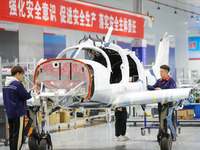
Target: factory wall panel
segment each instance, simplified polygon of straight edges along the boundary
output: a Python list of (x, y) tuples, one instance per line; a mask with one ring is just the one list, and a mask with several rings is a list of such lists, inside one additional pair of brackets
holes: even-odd
[(14, 63), (14, 59), (19, 57), (19, 46), (18, 42), (19, 44), (18, 32), (14, 31), (8, 31), (0, 30), (0, 56), (2, 59), (2, 67), (11, 67)]
[(43, 27), (39, 26), (28, 25), (24, 24), (20, 24), (19, 29), (19, 60), (22, 61), (20, 62), (30, 60), (28, 61), (33, 61), (33, 58), (36, 58), (37, 61), (44, 57), (43, 39)]

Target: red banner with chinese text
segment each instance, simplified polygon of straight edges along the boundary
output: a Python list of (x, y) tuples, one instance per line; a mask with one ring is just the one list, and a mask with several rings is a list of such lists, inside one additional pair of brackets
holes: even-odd
[(2, 0), (0, 6), (0, 20), (7, 21), (37, 25), (53, 27), (84, 31), (89, 32), (103, 33), (103, 34), (107, 33), (109, 27), (112, 26), (114, 29), (112, 33), (114, 35), (124, 36), (138, 38), (143, 38), (144, 32), (144, 18), (140, 17), (134, 16), (134, 13), (119, 10), (102, 6), (87, 3), (78, 1), (70, 1), (58, 0), (54, 1), (50, 0)]

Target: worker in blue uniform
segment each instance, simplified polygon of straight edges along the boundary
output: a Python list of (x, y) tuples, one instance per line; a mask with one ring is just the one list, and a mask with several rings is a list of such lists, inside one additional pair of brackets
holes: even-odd
[[(6, 112), (8, 118), (9, 128), (9, 135), (10, 150), (20, 150), (22, 146), (23, 140), (24, 121), (24, 117), (27, 115), (26, 104), (26, 100), (30, 99), (31, 97), (31, 91), (27, 92), (27, 90), (26, 90), (21, 82), (23, 77), (24, 71), (24, 69), (20, 66), (16, 66), (11, 69), (11, 75), (13, 76), (7, 76), (6, 79), (5, 84), (3, 87), (3, 99)], [(35, 85), (32, 89), (38, 91), (39, 87)]]
[[(157, 81), (154, 85), (150, 86), (150, 85), (147, 86), (148, 90), (156, 90), (167, 89), (171, 89), (176, 88), (176, 84), (173, 78), (172, 78), (168, 75), (170, 70), (170, 67), (167, 65), (161, 65), (160, 68), (160, 73), (161, 79), (157, 80)], [(158, 103), (158, 107), (159, 121), (160, 123), (161, 119), (160, 117), (162, 109), (165, 109), (162, 107), (169, 107), (173, 105), (173, 102), (167, 102), (169, 103), (165, 104)], [(162, 134), (161, 128), (159, 126), (159, 132), (157, 136), (157, 141), (160, 142)], [(172, 115), (172, 121), (174, 124), (175, 119), (174, 112)], [(173, 137), (171, 138), (174, 140), (176, 140)], [(167, 128), (166, 126), (165, 128)]]

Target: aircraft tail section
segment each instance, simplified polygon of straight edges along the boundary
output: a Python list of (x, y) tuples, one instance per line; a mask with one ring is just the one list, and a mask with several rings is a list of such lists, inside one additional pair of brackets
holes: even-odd
[[(156, 80), (160, 78), (160, 66), (166, 64), (164, 65), (169, 65), (169, 37), (167, 32), (166, 32), (163, 37), (164, 38), (161, 38), (159, 45), (157, 54), (155, 64), (152, 68), (152, 69), (149, 70), (149, 73), (147, 73), (148, 81), (151, 84), (155, 82), (155, 79)], [(151, 77), (149, 75), (150, 73)], [(154, 81), (152, 81), (153, 79)]]
[(162, 39), (160, 41), (157, 55), (156, 59), (155, 64), (152, 68), (152, 69), (154, 73), (156, 78), (159, 79), (160, 77), (160, 66), (165, 64), (168, 65), (169, 65), (169, 40), (168, 33), (166, 32)]

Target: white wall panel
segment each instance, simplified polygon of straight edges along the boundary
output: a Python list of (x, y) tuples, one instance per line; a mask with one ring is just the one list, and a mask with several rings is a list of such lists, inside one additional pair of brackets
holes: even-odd
[(28, 60), (29, 61), (33, 61), (33, 58), (36, 58), (36, 61), (44, 57), (44, 53), (43, 38), (43, 27), (39, 26), (36, 26), (24, 24), (20, 24), (19, 29), (19, 61), (23, 62)]

